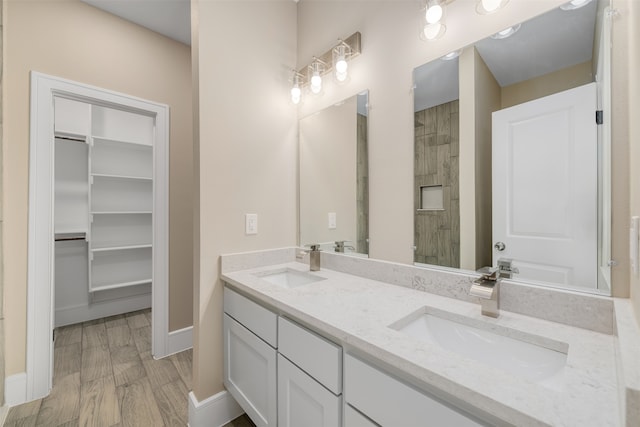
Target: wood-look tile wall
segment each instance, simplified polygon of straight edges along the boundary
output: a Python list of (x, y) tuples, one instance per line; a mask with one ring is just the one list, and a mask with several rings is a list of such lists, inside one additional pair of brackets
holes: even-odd
[[(459, 201), (459, 101), (455, 100), (447, 103), (416, 112), (414, 122), (415, 127), (414, 202), (415, 211), (414, 222), (415, 262), (458, 268), (460, 264), (460, 224)], [(443, 210), (420, 210), (421, 186), (443, 185)]]
[(368, 173), (368, 134), (367, 117), (357, 113), (357, 151), (356, 155), (357, 161), (357, 189), (357, 232), (356, 251), (359, 253), (368, 253), (368, 226), (369, 220)]

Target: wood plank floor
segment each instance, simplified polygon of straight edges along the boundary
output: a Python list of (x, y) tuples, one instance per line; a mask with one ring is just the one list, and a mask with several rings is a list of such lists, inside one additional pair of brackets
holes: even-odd
[(49, 396), (43, 399), (11, 408), (5, 423), (7, 427), (30, 426), (94, 426), (98, 427), (125, 426), (187, 426), (188, 393), (192, 386), (192, 351), (188, 350), (160, 360), (154, 360), (151, 356), (151, 310), (145, 310), (56, 329), (53, 388)]

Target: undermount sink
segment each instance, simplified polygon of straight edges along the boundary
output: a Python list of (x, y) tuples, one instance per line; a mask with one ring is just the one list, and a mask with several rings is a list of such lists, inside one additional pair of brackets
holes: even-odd
[(273, 284), (279, 285), (284, 287), (291, 288), (316, 282), (326, 280), (325, 278), (304, 272), (288, 268), (280, 269), (257, 273), (254, 275)]
[(566, 363), (568, 348), (568, 344), (541, 337), (532, 335), (504, 327), (426, 307), (394, 323), (389, 327), (422, 341), (437, 345), (444, 349), (465, 357), (518, 376), (553, 389), (561, 389), (563, 369)]

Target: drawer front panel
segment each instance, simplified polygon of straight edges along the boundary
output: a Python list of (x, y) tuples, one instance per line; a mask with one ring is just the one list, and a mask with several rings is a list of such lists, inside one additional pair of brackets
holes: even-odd
[(284, 318), (280, 317), (278, 321), (279, 335), (279, 352), (283, 354), (290, 360), (338, 396), (342, 391), (342, 348), (322, 337)]
[(342, 398), (335, 395), (321, 385), (280, 354), (278, 354), (278, 418), (280, 427), (335, 427), (340, 425)]
[(224, 311), (230, 316), (275, 348), (277, 347), (277, 320), (278, 316), (274, 313), (245, 297), (226, 287), (224, 289)]
[(474, 427), (483, 425), (439, 401), (423, 393), (382, 371), (350, 355), (345, 355), (345, 398), (348, 403), (374, 421), (382, 426), (441, 426)]

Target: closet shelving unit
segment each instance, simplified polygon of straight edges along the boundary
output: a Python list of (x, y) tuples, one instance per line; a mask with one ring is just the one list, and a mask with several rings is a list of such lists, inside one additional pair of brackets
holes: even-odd
[[(89, 292), (120, 288), (152, 283), (152, 273), (153, 173), (153, 123), (148, 117), (98, 106), (92, 106), (92, 133), (89, 150), (89, 180), (90, 184), (89, 199), (90, 212), (89, 255)], [(113, 129), (114, 122), (120, 126)]]
[[(56, 222), (60, 222), (66, 233), (86, 232), (89, 271), (88, 288), (89, 293), (152, 283), (153, 274), (153, 156), (154, 122), (152, 117), (107, 107), (62, 99), (56, 101), (56, 141), (76, 140), (75, 144), (82, 144), (84, 153), (87, 170), (82, 182), (72, 182), (64, 188), (56, 188), (56, 197), (62, 198), (55, 204), (72, 213), (56, 214)], [(84, 191), (84, 199), (77, 193)], [(74, 222), (79, 225), (75, 226), (68, 224)], [(64, 204), (68, 200), (72, 205)]]

